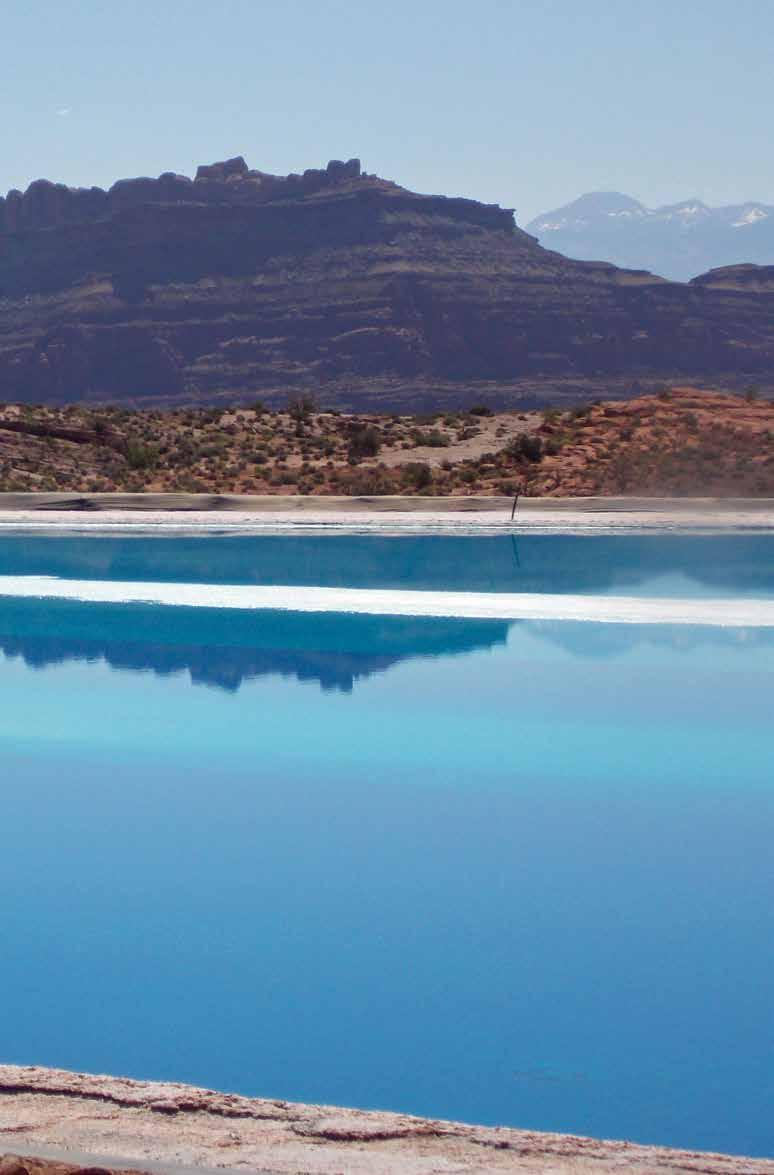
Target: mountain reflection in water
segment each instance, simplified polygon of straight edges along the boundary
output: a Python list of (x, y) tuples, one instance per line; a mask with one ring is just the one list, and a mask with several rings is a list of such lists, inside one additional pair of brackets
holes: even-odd
[(236, 692), (247, 680), (273, 674), (319, 683), (321, 689), (351, 692), (355, 683), (411, 658), (451, 656), (506, 644), (509, 625), (504, 621), (369, 616), (280, 612), (225, 613), (216, 609), (158, 607), (151, 605), (103, 605), (66, 601), (11, 600), (0, 603), (0, 649), (6, 657), (20, 657), (33, 669), (73, 660), (103, 661), (115, 670), (144, 671), (165, 675), (188, 670), (192, 682)]
[(34, 670), (70, 661), (103, 662), (116, 671), (149, 672), (162, 676), (188, 671), (192, 683), (234, 692), (250, 680), (272, 674), (318, 684), (322, 690), (351, 693), (356, 683), (411, 659), (453, 657), (506, 645), (510, 633), (539, 638), (575, 657), (605, 659), (624, 655), (640, 643), (668, 647), (677, 652), (708, 644), (731, 649), (774, 643), (774, 631), (763, 629), (729, 629), (673, 625), (597, 624), (565, 621), (523, 622), (438, 618), (280, 612), (224, 612), (214, 609), (136, 605), (108, 605), (60, 600), (11, 600), (0, 602), (0, 650), (6, 658), (20, 658)]

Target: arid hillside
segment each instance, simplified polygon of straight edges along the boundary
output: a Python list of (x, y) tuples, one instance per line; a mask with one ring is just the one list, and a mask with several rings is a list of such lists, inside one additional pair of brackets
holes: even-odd
[(600, 494), (774, 496), (774, 404), (767, 400), (689, 388), (677, 388), (625, 401), (609, 400), (565, 410), (494, 414), (485, 407), (428, 416), (353, 414), (317, 410), (311, 399), (295, 398), (281, 412), (264, 408), (159, 410), (11, 405), (0, 408), (0, 490), (88, 493), (118, 491), (170, 491), (267, 494), (515, 494), (569, 496)]

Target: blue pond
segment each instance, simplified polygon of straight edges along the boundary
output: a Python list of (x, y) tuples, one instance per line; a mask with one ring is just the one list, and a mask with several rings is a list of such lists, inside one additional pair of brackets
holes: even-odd
[[(762, 1155), (774, 1155), (774, 967), (774, 780), (772, 742), (774, 630), (243, 612), (0, 597), (0, 748), (4, 848), (0, 858), (0, 1060), (179, 1080), (273, 1097), (405, 1110), (429, 1115)], [(102, 579), (774, 598), (774, 544), (768, 536), (454, 538), (1, 538), (0, 577), (29, 574)]]

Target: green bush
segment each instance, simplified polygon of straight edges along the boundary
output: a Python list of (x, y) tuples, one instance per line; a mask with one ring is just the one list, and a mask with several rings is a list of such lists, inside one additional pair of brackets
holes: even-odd
[(524, 460), (535, 463), (541, 460), (543, 453), (543, 443), (540, 435), (524, 433), (514, 438), (506, 448), (505, 453), (510, 457), (519, 460)]
[(349, 442), (348, 459), (351, 464), (356, 464), (360, 459), (376, 456), (381, 449), (381, 439), (378, 429), (373, 426), (361, 426), (355, 427), (352, 431)]
[(418, 462), (409, 462), (401, 467), (400, 472), (402, 479), (405, 485), (418, 489), (426, 488), (432, 481), (432, 472), (428, 463)]
[(413, 429), (411, 435), (411, 440), (414, 446), (433, 447), (446, 447), (448, 442), (444, 436), (438, 429), (429, 430)]
[(156, 450), (151, 446), (145, 445), (138, 441), (131, 439), (126, 444), (125, 453), (126, 459), (130, 468), (136, 470), (145, 470), (154, 466), (156, 462), (157, 456)]
[(288, 412), (292, 419), (298, 423), (303, 423), (312, 415), (316, 408), (316, 403), (314, 397), (308, 394), (295, 396), (291, 398), (288, 403)]
[(536, 434), (523, 434), (520, 441), (521, 454), (530, 462), (540, 462), (542, 455), (542, 442), (541, 437)]

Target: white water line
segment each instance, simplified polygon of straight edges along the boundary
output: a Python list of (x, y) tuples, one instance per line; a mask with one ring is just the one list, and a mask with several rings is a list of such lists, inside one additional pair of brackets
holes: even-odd
[(129, 582), (63, 579), (44, 576), (0, 576), (0, 597), (72, 600), (97, 603), (142, 604), (248, 610), (277, 610), (316, 613), (345, 613), (375, 615), (514, 620), (562, 620), (644, 624), (696, 625), (730, 627), (774, 627), (774, 600), (650, 598), (522, 593), (500, 593), (366, 589), (305, 586), (271, 586), (152, 582)]

